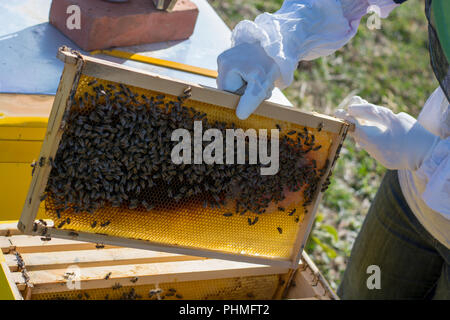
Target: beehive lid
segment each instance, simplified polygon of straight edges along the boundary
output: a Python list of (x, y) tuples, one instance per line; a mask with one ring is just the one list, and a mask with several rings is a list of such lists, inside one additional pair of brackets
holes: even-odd
[[(267, 102), (262, 103), (252, 116), (243, 121), (236, 119), (234, 111), (240, 96), (218, 90), (163, 77), (85, 56), (63, 49), (58, 54), (65, 63), (65, 67), (49, 120), (47, 132), (18, 227), (27, 234), (39, 234), (50, 237), (58, 237), (153, 250), (290, 267), (296, 268), (313, 221), (315, 212), (348, 128), (346, 123), (331, 117), (305, 112)], [(176, 201), (170, 195), (165, 185), (131, 187), (131, 190), (139, 190), (138, 203), (134, 205), (124, 200), (118, 204), (108, 200), (91, 214), (86, 210), (78, 210), (72, 203), (62, 209), (49, 182), (58, 180), (50, 174), (56, 160), (64, 158), (61, 153), (69, 154), (72, 149), (64, 149), (61, 143), (77, 130), (75, 123), (82, 117), (89, 116), (101, 104), (91, 105), (85, 103), (81, 106), (80, 98), (95, 95), (94, 84), (104, 89), (112, 87), (111, 97), (121, 89), (162, 103), (149, 105), (148, 113), (174, 100), (189, 88), (190, 97), (182, 102), (182, 106), (198, 115), (205, 114), (209, 122), (218, 121), (244, 129), (280, 129), (280, 141), (294, 132), (314, 142), (302, 156), (305, 166), (314, 166), (314, 188), (308, 188), (308, 183), (304, 183), (296, 190), (285, 193), (285, 199), (277, 203), (272, 202), (262, 211), (236, 209), (236, 201), (244, 192), (239, 192), (232, 198), (226, 197), (219, 207), (210, 205), (204, 206), (205, 198), (212, 195), (205, 190)], [(44, 198), (47, 216), (55, 222), (52, 228), (34, 222), (39, 204)], [(283, 173), (287, 178), (299, 176), (295, 171)], [(82, 172), (87, 168), (80, 169), (78, 160), (73, 168)], [(93, 130), (96, 124), (90, 123), (86, 130)], [(59, 174), (66, 175), (70, 169), (63, 171), (58, 169)], [(191, 190), (197, 189), (194, 182), (190, 181)], [(151, 165), (150, 156), (143, 161)], [(247, 198), (257, 192), (247, 192)], [(174, 189), (183, 187), (185, 180)], [(242, 185), (248, 185), (248, 181), (241, 181)]]

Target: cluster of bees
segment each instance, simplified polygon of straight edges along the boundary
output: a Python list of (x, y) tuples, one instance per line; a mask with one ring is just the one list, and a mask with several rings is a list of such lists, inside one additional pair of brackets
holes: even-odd
[[(300, 191), (304, 186), (304, 207), (311, 203), (320, 180), (328, 165), (318, 169), (315, 160), (309, 160), (308, 153), (322, 148), (314, 142), (316, 138), (305, 128), (297, 132), (292, 129), (279, 139), (279, 172), (274, 175), (260, 175), (261, 164), (248, 164), (248, 154), (245, 164), (174, 164), (171, 160), (171, 151), (176, 143), (171, 140), (172, 131), (179, 128), (187, 129), (192, 135), (194, 131), (194, 121), (202, 121), (203, 129), (215, 128), (221, 130), (224, 135), (226, 129), (236, 129), (235, 124), (208, 120), (207, 114), (184, 105), (185, 99), (189, 98), (189, 92), (184, 92), (182, 96), (172, 100), (162, 95), (152, 96), (140, 95), (121, 84), (104, 86), (93, 80), (89, 84), (94, 94), (85, 93), (76, 99), (65, 117), (65, 128), (52, 168), (45, 194), (51, 198), (58, 214), (70, 208), (75, 212), (94, 212), (101, 207), (107, 206), (151, 210), (156, 207), (164, 207), (168, 202), (199, 201), (206, 207), (223, 207), (230, 201), (235, 201), (235, 213), (242, 215), (248, 212), (263, 214), (271, 202), (277, 203), (285, 199), (285, 191)], [(204, 147), (210, 142), (204, 142)]]

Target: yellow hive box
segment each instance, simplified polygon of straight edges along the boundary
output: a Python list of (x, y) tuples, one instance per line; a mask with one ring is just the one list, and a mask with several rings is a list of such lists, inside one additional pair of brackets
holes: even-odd
[[(335, 118), (313, 113), (309, 113), (267, 102), (263, 102), (252, 116), (243, 121), (236, 118), (234, 111), (240, 96), (214, 89), (166, 78), (79, 54), (64, 49), (59, 52), (59, 57), (66, 63), (48, 123), (47, 131), (36, 168), (25, 203), (18, 228), (26, 234), (36, 234), (144, 249), (263, 264), (292, 268), (297, 268), (303, 248), (309, 234), (322, 193), (320, 189), (330, 174), (348, 129), (348, 124)], [(208, 120), (234, 123), (238, 128), (273, 129), (280, 125), (286, 130), (306, 130), (313, 135), (322, 148), (309, 152), (309, 156), (316, 160), (317, 166), (324, 173), (312, 197), (312, 202), (304, 208), (301, 192), (290, 193), (285, 201), (286, 212), (279, 211), (276, 205), (272, 205), (256, 225), (249, 227), (246, 216), (225, 217), (224, 213), (235, 209), (233, 203), (219, 209), (204, 208), (201, 202), (194, 200), (182, 205), (162, 198), (163, 205), (147, 211), (143, 208), (130, 209), (122, 207), (115, 208), (108, 204), (92, 213), (84, 212), (75, 214), (71, 208), (59, 213), (50, 195), (45, 201), (46, 216), (54, 221), (59, 228), (51, 228), (35, 222), (36, 214), (46, 188), (52, 162), (55, 157), (65, 126), (64, 115), (77, 99), (93, 90), (87, 85), (94, 80), (105, 86), (123, 84), (135, 92), (151, 97), (163, 94), (165, 98), (174, 100), (189, 87), (192, 95), (184, 104), (207, 114)], [(69, 217), (71, 224), (62, 224)], [(288, 215), (295, 210), (295, 216)], [(102, 225), (106, 220), (110, 224)], [(159, 195), (151, 194), (153, 198)]]
[[(38, 158), (47, 127), (47, 121), (53, 100), (53, 96), (12, 94), (0, 94), (0, 206), (0, 220), (15, 220), (19, 219), (31, 180), (31, 163)], [(38, 218), (44, 217), (44, 207), (42, 206), (39, 211)]]
[(91, 243), (61, 239), (42, 241), (40, 237), (21, 235), (16, 227), (16, 223), (0, 223), (0, 299), (32, 300), (51, 299), (98, 300), (111, 299), (194, 300), (217, 300), (314, 299), (326, 300), (338, 299), (314, 264), (304, 252), (297, 271), (291, 274), (287, 268), (197, 257), (129, 248), (108, 246), (100, 247)]

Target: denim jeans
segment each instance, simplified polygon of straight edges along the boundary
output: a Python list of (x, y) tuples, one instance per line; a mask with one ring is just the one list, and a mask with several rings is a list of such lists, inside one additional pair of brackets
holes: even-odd
[[(422, 226), (408, 206), (401, 190), (398, 180), (397, 171), (388, 171), (385, 175), (375, 198), (364, 221), (360, 233), (355, 241), (345, 273), (338, 291), (338, 296), (343, 299), (450, 299), (450, 250), (438, 241)], [(372, 283), (374, 271), (368, 267), (372, 265), (379, 266), (380, 284), (380, 289), (375, 288), (369, 289), (368, 282)]]

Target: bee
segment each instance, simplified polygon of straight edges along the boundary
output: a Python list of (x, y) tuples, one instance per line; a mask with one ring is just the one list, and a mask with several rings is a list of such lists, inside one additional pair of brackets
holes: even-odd
[(36, 165), (36, 161), (33, 161), (30, 166), (32, 167), (32, 171), (31, 175), (33, 176), (35, 171)]
[(299, 218), (298, 215), (295, 219), (295, 222), (298, 223), (299, 222)]
[(162, 289), (160, 288), (156, 288), (158, 289), (151, 289), (149, 292), (149, 297), (153, 297), (153, 295), (156, 295), (162, 293)]
[(106, 247), (104, 246), (106, 245), (97, 243), (95, 247), (98, 249), (102, 249)]
[(90, 81), (88, 84), (88, 86), (92, 86), (96, 84), (97, 84), (97, 80), (93, 79), (95, 80)]
[(277, 227), (278, 232), (279, 232), (281, 235), (283, 231), (281, 227)]
[(133, 283), (136, 283), (138, 281), (138, 277), (135, 277), (129, 280)]
[(323, 122), (320, 122), (317, 129), (319, 133), (322, 129), (323, 127)]
[(288, 132), (287, 135), (292, 135), (296, 133), (296, 130), (292, 130)]
[(71, 220), (69, 217), (66, 219), (66, 223), (69, 224), (70, 224)]
[(289, 214), (289, 216), (292, 216), (296, 211), (295, 207)]
[(184, 297), (180, 294), (176, 294), (176, 296), (175, 294), (176, 298), (181, 299)]
[(91, 228), (95, 228), (97, 224), (97, 221), (93, 221), (91, 224)]
[(45, 162), (45, 157), (40, 157), (39, 162), (39, 166), (42, 167), (44, 166)]
[(155, 206), (151, 204), (149, 204), (144, 200), (143, 202), (142, 200), (142, 205), (144, 206), (147, 211), (148, 211), (152, 210)]
[(46, 236), (44, 237), (39, 238), (42, 239), (40, 240), (46, 242), (51, 240), (51, 237), (50, 236)]
[(186, 95), (191, 93), (192, 89), (189, 85), (183, 92), (183, 94), (185, 94)]
[(285, 209), (284, 207), (283, 207), (278, 207), (278, 211), (283, 211), (284, 213)]
[(106, 275), (104, 278), (104, 280), (108, 280), (110, 277), (112, 273), (113, 272), (110, 272), (107, 274)]
[(61, 228), (65, 225), (66, 221), (64, 220), (61, 222), (60, 222), (58, 226), (57, 227), (57, 228)]
[(321, 149), (322, 145), (319, 145), (315, 147), (311, 150), (313, 151), (316, 151), (320, 149)]
[(42, 224), (42, 225), (47, 226), (47, 222), (42, 219), (37, 220)]
[(109, 225), (110, 223), (110, 222), (108, 219), (107, 221), (102, 223), (103, 224), (100, 224), (101, 227), (105, 227)]
[(228, 213), (224, 213), (223, 216), (227, 217), (231, 217), (233, 214), (230, 212), (226, 212)]
[(117, 290), (123, 287), (122, 286), (121, 284), (117, 282), (118, 283), (116, 283), (112, 286), (112, 290)]
[(281, 131), (282, 130), (280, 125), (278, 124), (275, 125), (277, 129)]
[(47, 196), (48, 196), (47, 193), (45, 193), (40, 196), (40, 200), (41, 202), (45, 200), (46, 200)]

